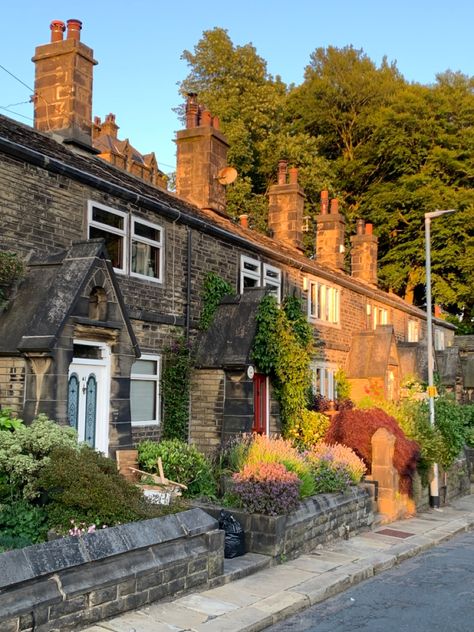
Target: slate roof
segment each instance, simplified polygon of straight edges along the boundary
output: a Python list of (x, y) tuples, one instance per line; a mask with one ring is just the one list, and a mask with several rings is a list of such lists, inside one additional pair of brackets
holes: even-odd
[[(250, 229), (246, 229), (224, 214), (219, 214), (208, 209), (201, 209), (179, 198), (171, 192), (146, 182), (122, 170), (94, 155), (81, 155), (53, 138), (30, 127), (4, 116), (0, 114), (0, 138), (33, 150), (42, 155), (58, 160), (70, 167), (151, 199), (166, 207), (181, 212), (183, 221), (186, 215), (196, 219), (211, 227), (219, 228), (244, 240), (249, 248), (259, 252), (265, 252), (270, 256), (286, 260), (289, 264), (301, 269), (308, 273), (328, 279), (343, 286), (348, 286), (370, 297), (423, 318), (427, 317), (424, 311), (409, 304), (399, 297), (370, 286), (342, 272), (335, 271), (308, 258), (295, 248)], [(15, 149), (13, 145), (7, 148), (0, 143), (0, 148), (14, 153)], [(452, 325), (443, 321), (437, 321), (447, 327), (453, 329)]]
[(392, 348), (396, 351), (395, 338), (392, 325), (383, 325), (378, 327), (373, 331), (365, 331), (355, 334), (352, 339), (352, 345), (347, 360), (346, 370), (348, 377), (357, 379), (384, 376), (389, 364), (399, 366), (399, 361), (398, 356), (392, 356)]
[[(28, 264), (26, 276), (19, 287), (16, 295), (0, 319), (0, 355), (15, 355), (20, 352), (37, 351), (50, 352), (54, 345), (83, 288), (96, 264), (97, 257), (106, 259), (103, 240), (90, 240), (76, 243), (60, 255), (34, 257)], [(109, 268), (111, 282), (113, 283), (117, 298), (122, 308), (122, 314), (133, 345), (138, 349), (135, 337), (122, 300), (120, 290), (115, 280), (113, 271)]]
[(200, 336), (195, 362), (195, 366), (199, 368), (221, 368), (244, 367), (251, 364), (251, 350), (256, 331), (256, 316), (259, 304), (267, 291), (263, 288), (249, 288), (245, 293), (236, 297), (226, 297), (219, 306), (209, 329)]

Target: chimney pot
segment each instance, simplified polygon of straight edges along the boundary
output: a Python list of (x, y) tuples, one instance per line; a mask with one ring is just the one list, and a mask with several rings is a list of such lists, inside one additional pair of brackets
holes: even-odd
[(209, 127), (212, 125), (212, 116), (210, 111), (206, 109), (202, 111), (201, 115), (201, 119), (200, 123), (202, 126)]
[(214, 116), (212, 120), (212, 126), (215, 128), (213, 129), (219, 130), (220, 128), (220, 121), (218, 116)]
[(333, 198), (332, 200), (331, 198), (330, 210), (330, 214), (338, 214), (339, 210), (339, 203), (337, 198)]
[(246, 228), (248, 228), (248, 216), (247, 214), (243, 214), (239, 216), (239, 219), (241, 227)]
[(356, 229), (357, 235), (363, 235), (365, 232), (365, 221), (362, 219), (358, 219), (356, 223), (357, 228)]
[(186, 111), (186, 128), (194, 128), (198, 126), (198, 121), (199, 107), (197, 101), (197, 93), (188, 93), (187, 96), (185, 111)]
[(322, 192), (321, 190), (320, 205), (320, 210), (322, 215), (324, 215), (328, 213), (328, 199), (329, 195), (327, 190), (323, 190)]
[(280, 160), (278, 164), (278, 185), (282, 185), (286, 184), (287, 178), (287, 166), (288, 162), (285, 160)]
[(66, 29), (64, 22), (59, 20), (53, 20), (50, 25), (51, 33), (51, 42), (62, 41), (63, 39), (63, 34)]
[(289, 183), (295, 186), (298, 182), (298, 169), (297, 167), (293, 167), (289, 169)]
[(372, 235), (373, 233), (373, 224), (371, 223), (366, 223), (365, 228), (365, 234), (368, 235)]
[(67, 22), (67, 39), (71, 39), (73, 40), (80, 41), (80, 32), (82, 28), (82, 21), (75, 19), (68, 19)]

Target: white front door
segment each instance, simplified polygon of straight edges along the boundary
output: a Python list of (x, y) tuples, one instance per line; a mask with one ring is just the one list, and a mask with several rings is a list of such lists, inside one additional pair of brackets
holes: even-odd
[(68, 398), (68, 423), (78, 431), (78, 441), (87, 443), (91, 447), (107, 454), (109, 427), (108, 419), (109, 379), (109, 355), (107, 346), (81, 342), (74, 345), (76, 352), (82, 357), (74, 357), (69, 369)]

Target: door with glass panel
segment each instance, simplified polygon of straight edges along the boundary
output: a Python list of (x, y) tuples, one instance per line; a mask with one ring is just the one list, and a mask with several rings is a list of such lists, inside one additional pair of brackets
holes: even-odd
[(76, 351), (82, 351), (77, 355), (97, 356), (95, 357), (75, 357), (69, 368), (68, 393), (68, 417), (69, 425), (77, 430), (79, 442), (84, 442), (91, 447), (107, 454), (108, 448), (108, 370), (106, 359), (102, 358), (100, 347), (81, 345), (74, 345)]

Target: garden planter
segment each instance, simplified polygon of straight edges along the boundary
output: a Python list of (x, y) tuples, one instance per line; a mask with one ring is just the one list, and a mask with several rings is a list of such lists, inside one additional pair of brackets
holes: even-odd
[[(242, 526), (245, 532), (247, 552), (253, 552), (268, 555), (276, 559), (287, 559), (296, 557), (302, 553), (310, 551), (320, 544), (351, 535), (371, 525), (374, 520), (371, 495), (364, 485), (359, 485), (341, 493), (315, 495), (301, 501), (297, 510), (287, 515), (277, 516), (268, 516), (260, 514), (250, 514), (238, 509), (229, 509)], [(221, 510), (220, 506), (195, 503), (217, 519)]]

